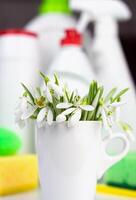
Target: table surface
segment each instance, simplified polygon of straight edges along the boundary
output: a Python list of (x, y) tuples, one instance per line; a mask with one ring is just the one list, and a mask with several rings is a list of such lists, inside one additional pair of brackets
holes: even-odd
[[(19, 194), (15, 195), (8, 196), (2, 197), (0, 197), (0, 200), (39, 200), (41, 199), (40, 194), (40, 190), (36, 190), (36, 191), (24, 193)], [(121, 198), (113, 196), (112, 197), (108, 196), (106, 196), (102, 195), (104, 196), (98, 195), (96, 196), (96, 200), (132, 200), (132, 197), (131, 199), (127, 198)]]

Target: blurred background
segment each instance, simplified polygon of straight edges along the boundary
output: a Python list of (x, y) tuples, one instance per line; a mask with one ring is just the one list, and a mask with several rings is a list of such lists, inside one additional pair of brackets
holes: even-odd
[[(57, 71), (68, 77), (67, 81), (71, 84), (73, 91), (75, 88), (82, 89), (82, 96), (87, 95), (83, 93), (88, 87), (90, 80), (98, 80), (104, 85), (106, 92), (109, 88), (118, 86), (120, 90), (130, 86), (130, 92), (126, 99), (127, 104), (122, 114), (123, 120), (131, 124), (134, 129), (134, 136), (136, 136), (136, 92), (135, 94), (136, 77), (136, 0), (123, 0), (128, 7), (121, 3), (121, 7), (116, 5), (114, 10), (110, 3), (109, 6), (111, 11), (107, 11), (107, 1), (101, 0), (97, 2), (97, 6), (93, 7), (90, 3), (96, 0), (87, 0), (88, 4), (83, 0), (80, 0), (80, 6), (76, 0), (76, 6), (69, 5), (70, 0), (0, 0), (0, 195), (5, 195), (39, 188), (39, 183), (37, 161), (37, 156), (35, 152), (35, 124), (31, 121), (29, 124), (22, 120), (21, 102), (16, 110), (16, 116), (14, 116), (16, 102), (19, 96), (22, 92), (20, 82), (24, 83), (29, 87), (33, 86), (36, 87), (40, 83), (38, 71), (41, 70), (49, 75)], [(111, 195), (130, 197), (136, 198), (136, 142), (131, 145), (131, 152), (118, 164), (106, 173), (103, 183), (107, 185), (98, 186), (98, 192)], [(86, 22), (83, 27), (84, 17), (87, 13), (89, 8), (93, 22), (88, 25), (88, 31), (86, 31)], [(37, 190), (36, 195), (32, 193), (28, 199), (34, 200), (39, 200), (39, 190)], [(25, 129), (19, 128), (15, 122), (15, 117), (17, 123), (26, 123)], [(118, 38), (118, 19), (121, 19), (119, 23), (119, 41)], [(83, 49), (86, 51), (82, 51), (82, 34), (84, 40)], [(112, 145), (116, 148), (121, 146), (117, 143)], [(65, 46), (68, 51), (63, 56), (63, 51), (65, 51)], [(111, 185), (116, 186), (119, 190), (112, 188)], [(3, 200), (11, 200), (9, 196)], [(20, 199), (19, 195), (18, 197), (12, 199), (16, 200)], [(132, 76), (131, 78), (128, 68), (129, 68)], [(130, 134), (126, 135), (130, 140)], [(104, 2), (105, 7), (100, 5)], [(20, 153), (25, 155), (20, 157)], [(10, 171), (8, 166), (12, 166)], [(24, 195), (23, 199), (27, 199)], [(3, 179), (1, 180), (1, 173)], [(121, 150), (124, 148), (124, 144)], [(100, 200), (104, 199), (100, 197)]]
[[(0, 29), (11, 28), (20, 28), (25, 26), (33, 17), (37, 15), (37, 13), (38, 7), (41, 1), (39, 0), (0, 0)], [(134, 79), (136, 84), (136, 69), (135, 71), (136, 63), (136, 1), (134, 0), (124, 0), (129, 6), (132, 12), (133, 12), (133, 16), (131, 20), (126, 22), (120, 23), (120, 38), (131, 70)]]

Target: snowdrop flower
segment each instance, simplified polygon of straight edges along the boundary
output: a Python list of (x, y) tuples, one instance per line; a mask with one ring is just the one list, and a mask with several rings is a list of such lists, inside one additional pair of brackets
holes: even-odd
[(20, 98), (17, 106), (15, 112), (15, 123), (17, 123), (20, 128), (24, 128), (25, 124), (25, 121), (21, 119), (21, 117), (23, 113), (24, 109), (25, 111), (27, 107), (27, 99), (25, 97), (21, 97), (23, 98)]
[(25, 121), (21, 119), (22, 112), (18, 110), (16, 111), (15, 112), (15, 123), (18, 124), (18, 125), (21, 129), (24, 128), (26, 124)]
[(47, 84), (44, 92), (47, 99), (50, 103), (53, 103), (52, 93), (52, 91), (57, 98), (58, 98), (62, 96), (63, 96), (62, 88), (56, 84), (51, 81), (50, 80)]
[[(121, 112), (121, 107), (125, 105), (127, 103), (123, 102), (114, 102), (110, 104), (109, 105), (108, 107), (112, 109), (114, 113), (112, 120), (115, 121), (116, 122), (120, 120)], [(113, 119), (114, 117), (114, 120)]]
[(62, 88), (56, 84), (50, 81), (47, 83), (47, 88), (50, 90), (48, 91), (53, 90), (54, 91), (54, 95), (59, 98), (59, 97), (63, 96)]
[(68, 120), (68, 125), (69, 127), (73, 126), (78, 122), (80, 121), (82, 113), (82, 110), (87, 111), (93, 111), (94, 109), (94, 107), (90, 105), (83, 105), (79, 103), (75, 104), (69, 103), (65, 102), (67, 103), (61, 103), (56, 106), (59, 109), (67, 109), (59, 115), (57, 116), (56, 120), (58, 123), (66, 121), (66, 117), (71, 114), (70, 118)]
[(27, 104), (27, 109), (23, 111), (22, 115), (21, 116), (22, 121), (23, 120), (27, 120), (28, 119), (34, 114), (37, 109), (37, 106), (32, 106), (31, 104)]
[(42, 108), (39, 113), (37, 117), (37, 124), (39, 128), (41, 128), (45, 125), (46, 121), (49, 125), (52, 125), (53, 121), (53, 115), (52, 110), (48, 107), (44, 107), (46, 108)]
[(51, 96), (50, 90), (48, 86), (46, 86), (45, 93), (45, 95), (47, 99), (50, 103), (53, 103), (52, 94)]
[(27, 101), (26, 97), (22, 97), (19, 101), (18, 105), (15, 111), (15, 121), (22, 129), (25, 125), (25, 120), (26, 120), (32, 116), (36, 110), (37, 108), (37, 106), (34, 106), (27, 102)]
[[(89, 121), (102, 121), (104, 129), (109, 133), (109, 135), (113, 134), (112, 129), (113, 125), (119, 125), (124, 132), (128, 134), (129, 139), (133, 140), (133, 136), (129, 133), (132, 132), (131, 127), (127, 124), (120, 121), (120, 112), (121, 106), (125, 104), (124, 102), (117, 102), (128, 90), (128, 88), (125, 89), (116, 94), (117, 88), (113, 88), (107, 95), (108, 96), (104, 97), (104, 88), (94, 81), (90, 84), (89, 91), (88, 95), (85, 97), (81, 97), (78, 93), (78, 91), (70, 91), (65, 84), (61, 82), (54, 73), (54, 79), (52, 80), (45, 75), (41, 72), (40, 72), (45, 84), (44, 88), (37, 87), (34, 91), (30, 90), (22, 83), (24, 90), (23, 96), (20, 100), (15, 113), (16, 116), (15, 121), (21, 126), (19, 127), (24, 127), (28, 119), (31, 118), (35, 119), (39, 128), (43, 127), (46, 124), (52, 125), (53, 121), (54, 120), (60, 123), (67, 121), (69, 128), (77, 124), (80, 120)], [(88, 103), (90, 105), (84, 105)]]
[[(112, 126), (113, 126), (114, 122), (115, 120), (115, 122), (119, 120), (120, 116), (120, 107), (124, 105), (126, 103), (124, 102), (112, 102), (114, 103), (106, 104), (101, 105), (101, 110), (102, 118), (104, 129), (108, 131), (109, 129), (109, 132)], [(114, 117), (115, 119), (112, 118)]]

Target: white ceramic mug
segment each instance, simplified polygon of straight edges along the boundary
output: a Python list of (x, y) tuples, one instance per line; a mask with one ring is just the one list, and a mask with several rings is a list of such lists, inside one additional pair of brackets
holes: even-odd
[[(54, 200), (93, 200), (95, 196), (95, 191), (97, 179), (100, 178), (107, 169), (118, 161), (122, 159), (127, 153), (129, 149), (129, 142), (127, 138), (122, 134), (116, 134), (102, 141), (101, 136), (101, 122), (87, 122), (79, 122), (75, 127), (69, 128), (67, 127), (66, 123), (62, 124), (57, 124), (55, 123), (51, 126), (45, 125), (45, 127), (37, 130), (37, 149), (39, 161), (39, 165), (40, 179), (42, 191), (43, 199)], [(122, 152), (118, 155), (114, 156), (109, 156), (106, 152), (107, 145), (116, 139), (120, 140), (123, 144)]]

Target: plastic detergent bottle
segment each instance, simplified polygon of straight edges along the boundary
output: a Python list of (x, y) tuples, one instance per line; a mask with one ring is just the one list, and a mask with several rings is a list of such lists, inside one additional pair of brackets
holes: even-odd
[(19, 97), (22, 96), (23, 90), (21, 86), (21, 82), (25, 84), (29, 89), (31, 86), (36, 87), (39, 83), (39, 74), (38, 72), (40, 67), (39, 58), (39, 51), (37, 39), (37, 34), (23, 30), (13, 29), (15, 30), (6, 30), (0, 31), (0, 127), (6, 128), (7, 132), (13, 132), (20, 135), (23, 141), (23, 146), (22, 153), (28, 153), (33, 152), (35, 143), (34, 140), (35, 136), (34, 135), (34, 129), (33, 123), (29, 123), (24, 129), (20, 129), (18, 125), (15, 122), (15, 109), (18, 104)]
[(42, 63), (43, 71), (47, 71), (50, 64), (58, 52), (60, 48), (59, 43), (60, 40), (63, 36), (65, 28), (66, 29), (75, 27), (75, 20), (71, 14), (71, 12), (68, 4), (68, 0), (42, 0), (42, 4), (40, 5), (39, 12), (40, 15), (36, 17), (26, 25), (26, 29), (37, 32), (39, 35), (39, 41), (41, 48), (41, 59)]
[(93, 60), (93, 64), (95, 68), (97, 74), (97, 78), (101, 84), (103, 84), (107, 91), (108, 90), (116, 86), (120, 89), (123, 89), (127, 87), (131, 89), (126, 96), (127, 105), (125, 107), (122, 117), (125, 121), (129, 121), (136, 131), (135, 115), (136, 117), (136, 97), (134, 84), (130, 73), (128, 65), (121, 46), (118, 34), (118, 21), (127, 20), (131, 18), (131, 13), (129, 9), (123, 1), (117, 0), (87, 0), (81, 1), (75, 0), (71, 0), (71, 7), (75, 10), (82, 12), (81, 22), (79, 22), (80, 28), (83, 31), (88, 23), (91, 21), (95, 22), (95, 33), (94, 31), (95, 36), (92, 48)]
[(75, 90), (73, 89), (78, 89), (80, 94), (82, 95), (86, 95), (88, 91), (88, 86), (90, 82), (91, 81), (95, 79), (94, 71), (93, 73), (91, 66), (91, 65), (85, 53), (82, 48), (82, 36), (77, 30), (73, 29), (69, 29), (65, 31), (65, 36), (61, 41), (61, 50), (56, 58), (51, 65), (50, 68), (49, 74), (57, 73), (61, 77), (68, 83), (69, 88)]

